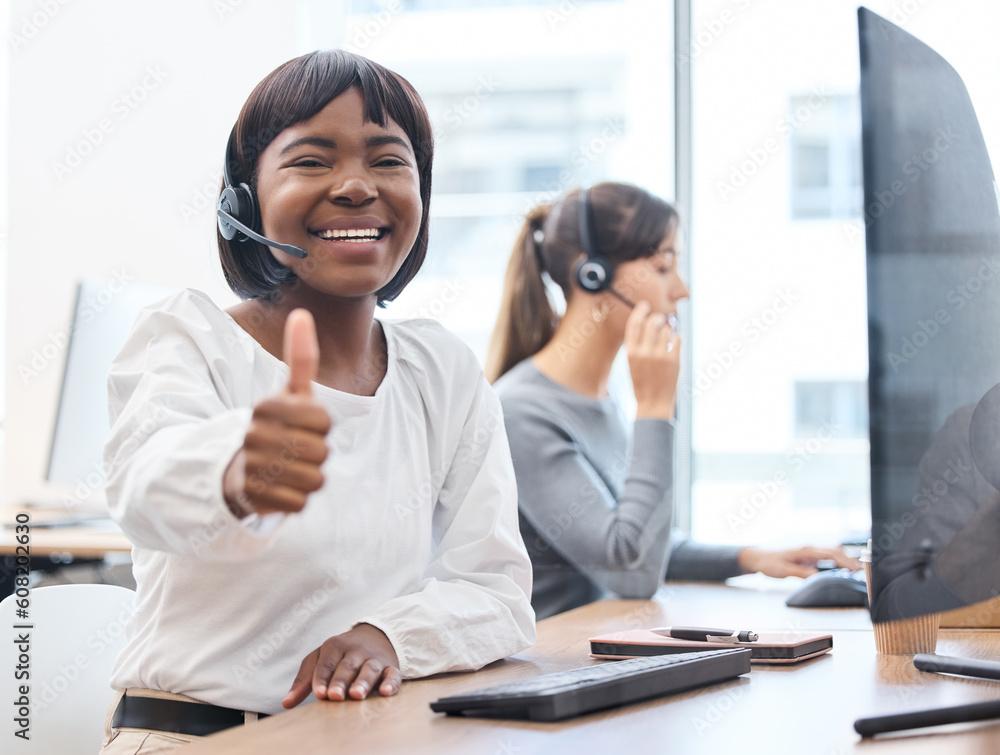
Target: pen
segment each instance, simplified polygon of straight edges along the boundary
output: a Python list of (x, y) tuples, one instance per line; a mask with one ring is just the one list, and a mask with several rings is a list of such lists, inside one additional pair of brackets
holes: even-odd
[(705, 642), (727, 643), (746, 642), (757, 642), (758, 636), (755, 632), (748, 630), (737, 630), (697, 627), (670, 626), (650, 629), (651, 632), (676, 639)]
[(924, 671), (971, 676), (979, 678), (1000, 679), (1000, 662), (988, 660), (970, 659), (932, 654), (916, 654), (913, 659), (914, 666), (918, 669)]
[(1000, 717), (1000, 700), (989, 701), (927, 710), (858, 719), (854, 724), (855, 730), (864, 737), (871, 737), (877, 734), (941, 725), (985, 720)]

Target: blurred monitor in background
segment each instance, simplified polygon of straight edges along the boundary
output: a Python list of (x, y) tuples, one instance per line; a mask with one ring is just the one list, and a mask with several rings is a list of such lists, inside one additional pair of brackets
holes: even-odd
[(74, 513), (104, 513), (103, 487), (105, 476), (102, 460), (103, 447), (110, 428), (107, 404), (107, 377), (110, 364), (124, 343), (140, 309), (169, 296), (176, 288), (136, 283), (124, 277), (109, 280), (85, 279), (79, 282), (72, 323), (66, 335), (66, 361), (46, 476), (46, 480), (57, 493), (51, 500), (38, 502), (64, 507)]

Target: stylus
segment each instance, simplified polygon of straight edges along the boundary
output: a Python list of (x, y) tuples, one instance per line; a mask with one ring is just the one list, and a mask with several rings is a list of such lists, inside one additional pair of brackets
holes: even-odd
[(913, 659), (913, 663), (916, 668), (923, 671), (953, 674), (990, 679), (1000, 679), (1000, 662), (996, 661), (971, 659), (931, 654), (916, 654)]
[(858, 719), (854, 725), (856, 731), (863, 737), (870, 737), (878, 734), (911, 729), (991, 719), (1000, 717), (1000, 700), (959, 705), (950, 707)]
[(755, 642), (759, 637), (755, 632), (748, 630), (738, 630), (695, 627), (670, 626), (650, 629), (651, 632), (676, 639), (704, 642)]

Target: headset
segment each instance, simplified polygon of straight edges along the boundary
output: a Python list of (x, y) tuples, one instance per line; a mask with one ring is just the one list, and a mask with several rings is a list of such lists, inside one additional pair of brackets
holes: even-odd
[(628, 306), (634, 308), (635, 304), (612, 287), (614, 267), (610, 260), (596, 253), (596, 232), (589, 200), (589, 187), (584, 187), (580, 193), (578, 212), (579, 233), (582, 250), (587, 257), (575, 265), (573, 277), (582, 289), (591, 293), (598, 293), (606, 290)]
[(225, 186), (218, 200), (217, 216), (219, 232), (225, 239), (243, 242), (249, 238), (264, 245), (277, 248), (299, 259), (307, 257), (307, 251), (301, 247), (279, 243), (255, 232), (251, 227), (256, 223), (258, 215), (256, 198), (253, 189), (246, 183), (242, 182), (235, 186), (230, 176), (229, 163), (232, 145), (236, 130), (235, 126), (227, 142), (223, 171)]

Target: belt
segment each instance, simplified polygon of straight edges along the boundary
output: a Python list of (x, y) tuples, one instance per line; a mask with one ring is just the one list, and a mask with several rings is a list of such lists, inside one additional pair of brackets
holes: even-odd
[[(112, 727), (146, 729), (183, 734), (191, 736), (206, 736), (236, 726), (242, 726), (245, 722), (244, 711), (202, 703), (140, 696), (122, 696), (113, 716)], [(258, 714), (258, 718), (265, 718), (269, 714)]]

